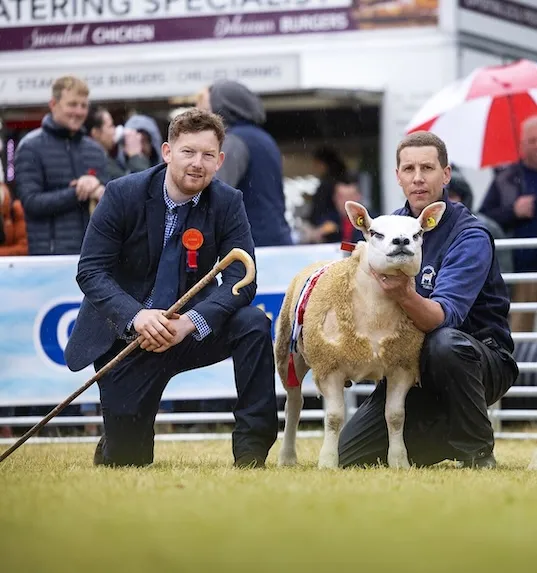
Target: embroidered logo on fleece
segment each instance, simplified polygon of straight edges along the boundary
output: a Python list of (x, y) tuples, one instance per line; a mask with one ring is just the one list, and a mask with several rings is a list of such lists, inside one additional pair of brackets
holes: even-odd
[(427, 290), (433, 290), (434, 286), (435, 278), (436, 274), (437, 274), (433, 266), (427, 265), (422, 269), (421, 276), (421, 282), (420, 280), (421, 287)]

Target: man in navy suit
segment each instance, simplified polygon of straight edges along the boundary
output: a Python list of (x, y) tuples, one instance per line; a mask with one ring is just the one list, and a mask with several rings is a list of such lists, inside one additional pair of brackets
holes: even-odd
[[(76, 372), (93, 362), (99, 370), (139, 334), (143, 337), (142, 344), (99, 381), (105, 431), (96, 451), (94, 463), (113, 466), (134, 465), (141, 466), (153, 463), (154, 423), (162, 393), (170, 378), (178, 373), (233, 358), (238, 399), (234, 412), (236, 421), (232, 443), (235, 465), (262, 467), (277, 435), (277, 412), (270, 321), (262, 311), (250, 305), (256, 290), (255, 282), (244, 288), (237, 297), (231, 293), (232, 286), (244, 276), (244, 267), (238, 262), (231, 264), (223, 273), (221, 286), (214, 281), (191, 300), (179, 316), (167, 320), (162, 312), (213, 268), (217, 260), (237, 246), (254, 256), (254, 246), (241, 192), (213, 178), (224, 159), (221, 149), (225, 134), (221, 119), (214, 114), (193, 108), (177, 116), (169, 125), (168, 140), (161, 146), (165, 164), (110, 182), (91, 220), (83, 243), (77, 277), (78, 284), (85, 295), (74, 329), (65, 351), (67, 366)], [(200, 246), (182, 245), (185, 236), (204, 239)]]

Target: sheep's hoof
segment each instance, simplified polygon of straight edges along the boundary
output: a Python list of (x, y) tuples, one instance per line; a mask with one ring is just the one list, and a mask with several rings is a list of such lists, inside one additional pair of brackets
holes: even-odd
[(406, 455), (392, 456), (388, 455), (388, 464), (390, 468), (397, 469), (403, 469), (407, 470), (411, 467), (409, 463), (408, 459)]
[(278, 466), (283, 467), (289, 467), (297, 465), (297, 457), (296, 452), (292, 451), (287, 452), (282, 450), (279, 455), (278, 462)]
[(334, 469), (338, 468), (339, 462), (338, 455), (336, 452), (335, 454), (325, 455), (321, 455), (319, 459), (318, 466), (319, 469), (323, 469), (326, 468), (330, 469)]

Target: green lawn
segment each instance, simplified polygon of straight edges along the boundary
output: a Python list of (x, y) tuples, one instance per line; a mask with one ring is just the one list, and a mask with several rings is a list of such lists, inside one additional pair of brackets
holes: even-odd
[(156, 462), (151, 468), (115, 470), (91, 467), (92, 445), (25, 445), (0, 466), (0, 573), (153, 572), (231, 572), (332, 571), (375, 572), (532, 572), (537, 570), (537, 473), (525, 470), (535, 443), (499, 442), (495, 451), (501, 467), (494, 471), (458, 470), (449, 463), (427, 470), (393, 471), (386, 469), (320, 471), (314, 466), (321, 443), (315, 439), (298, 442), (302, 465), (297, 469), (279, 469), (275, 466), (276, 446), (266, 470), (236, 470), (231, 467), (231, 449), (228, 441), (176, 443), (157, 443)]

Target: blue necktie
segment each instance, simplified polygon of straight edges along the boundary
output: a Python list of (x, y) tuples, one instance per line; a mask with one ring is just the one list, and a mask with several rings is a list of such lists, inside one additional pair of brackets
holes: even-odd
[(163, 249), (160, 257), (152, 298), (152, 308), (167, 310), (177, 300), (179, 288), (180, 274), (181, 239), (184, 226), (190, 210), (191, 202), (176, 207), (177, 217), (176, 225), (174, 230)]

